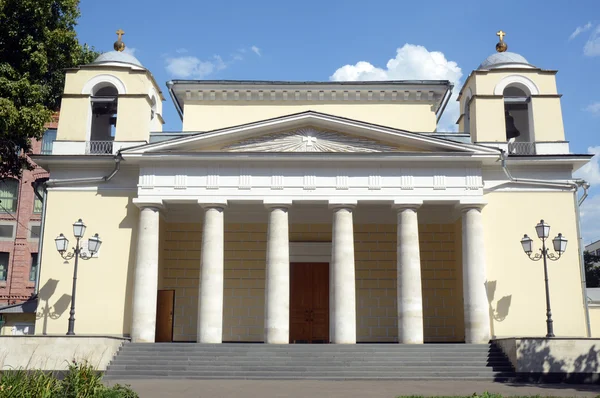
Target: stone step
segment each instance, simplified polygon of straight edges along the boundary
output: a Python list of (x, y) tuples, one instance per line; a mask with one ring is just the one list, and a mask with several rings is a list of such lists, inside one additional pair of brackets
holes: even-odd
[(104, 377), (109, 380), (141, 378), (206, 379), (315, 379), (323, 380), (366, 379), (453, 379), (510, 380), (514, 375), (510, 363), (499, 349), (493, 345), (438, 344), (432, 345), (367, 344), (349, 345), (274, 345), (239, 343), (214, 345), (189, 343), (142, 344), (123, 344), (123, 346), (109, 365)]
[(275, 373), (290, 372), (319, 372), (332, 373), (352, 371), (361, 372), (379, 372), (410, 373), (411, 371), (426, 372), (460, 372), (491, 373), (505, 371), (511, 371), (510, 367), (506, 366), (492, 367), (470, 366), (454, 367), (456, 366), (421, 366), (384, 366), (380, 365), (366, 366), (337, 366), (333, 365), (325, 366), (308, 366), (290, 365), (284, 366), (264, 364), (254, 365), (234, 365), (211, 366), (209, 365), (199, 366), (195, 364), (175, 365), (167, 367), (160, 365), (125, 365), (115, 364), (111, 366), (111, 372), (124, 371), (160, 371), (167, 370), (171, 372), (181, 372), (181, 371), (202, 373), (211, 372), (221, 372), (225, 373), (236, 372), (258, 372), (262, 371)]
[(435, 370), (418, 372), (417, 371), (399, 372), (366, 372), (358, 370), (356, 371), (332, 371), (328, 372), (314, 371), (286, 371), (276, 372), (260, 370), (256, 371), (234, 371), (230, 372), (212, 371), (206, 371), (202, 372), (190, 371), (150, 370), (129, 370), (121, 372), (107, 372), (107, 376), (114, 378), (118, 376), (152, 376), (164, 376), (187, 377), (194, 376), (207, 377), (230, 376), (241, 378), (250, 377), (263, 377), (267, 378), (275, 376), (282, 377), (300, 378), (335, 377), (438, 377), (481, 377), (506, 376), (510, 375), (502, 372), (468, 371), (446, 371), (440, 372)]
[(111, 363), (114, 365), (136, 365), (146, 363), (165, 366), (187, 364), (207, 365), (216, 366), (235, 364), (243, 365), (248, 364), (267, 364), (309, 366), (341, 365), (352, 366), (350, 365), (366, 366), (370, 366), (374, 364), (383, 364), (387, 366), (399, 365), (406, 366), (431, 366), (431, 364), (435, 364), (439, 366), (500, 366), (506, 364), (506, 361), (501, 359), (490, 361), (484, 360), (440, 361), (420, 360), (416, 359), (409, 361), (383, 360), (375, 360), (367, 358), (359, 358), (339, 360), (326, 360), (304, 359), (300, 360), (288, 359), (258, 360), (250, 358), (232, 361), (227, 361), (204, 359), (172, 358), (173, 359), (161, 358), (151, 361), (143, 360), (127, 357), (118, 357)]

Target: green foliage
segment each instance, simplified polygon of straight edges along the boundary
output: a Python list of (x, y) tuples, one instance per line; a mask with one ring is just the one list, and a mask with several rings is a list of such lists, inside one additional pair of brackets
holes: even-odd
[(0, 377), (0, 397), (13, 398), (139, 398), (138, 394), (126, 386), (118, 385), (107, 387), (102, 383), (100, 374), (87, 364), (80, 364), (73, 362), (69, 367), (63, 378), (61, 379), (52, 374), (40, 371), (30, 372), (22, 370), (4, 371)]
[(33, 167), (26, 155), (31, 153), (31, 139), (40, 139), (44, 131), (44, 125), (50, 121), (52, 113), (59, 109), (61, 95), (64, 84), (64, 69), (92, 62), (99, 54), (93, 49), (79, 43), (74, 28), (79, 14), (79, 0), (0, 0), (0, 178), (8, 176), (20, 177), (22, 169)]
[(586, 287), (591, 288), (595, 288), (600, 287), (600, 256), (598, 256), (586, 251), (584, 254), (584, 260), (586, 283)]

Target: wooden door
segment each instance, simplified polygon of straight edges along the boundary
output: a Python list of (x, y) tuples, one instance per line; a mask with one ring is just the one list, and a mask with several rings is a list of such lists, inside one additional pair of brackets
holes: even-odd
[(329, 337), (329, 263), (292, 263), (290, 274), (290, 343), (328, 343)]
[(173, 338), (173, 321), (175, 290), (159, 290), (157, 298), (157, 315), (155, 339), (156, 342), (171, 342)]

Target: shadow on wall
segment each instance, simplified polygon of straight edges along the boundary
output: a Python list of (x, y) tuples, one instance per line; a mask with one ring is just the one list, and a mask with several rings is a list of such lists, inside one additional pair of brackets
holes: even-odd
[(71, 296), (67, 294), (63, 294), (51, 307), (50, 302), (56, 290), (59, 281), (54, 279), (49, 279), (39, 291), (38, 296), (40, 300), (45, 302), (43, 306), (38, 306), (38, 311), (36, 314), (36, 319), (43, 319), (42, 334), (47, 335), (47, 328), (48, 318), (57, 319), (61, 317), (64, 312), (68, 309), (71, 301)]
[(595, 343), (589, 348), (587, 352), (576, 357), (572, 360), (558, 359), (561, 358), (568, 358), (571, 350), (570, 346), (564, 346), (560, 349), (555, 348), (553, 353), (551, 345), (554, 340), (539, 339), (521, 340), (518, 351), (517, 381), (549, 382), (586, 383), (600, 384), (600, 350)]
[(505, 296), (499, 299), (496, 303), (494, 308), (493, 304), (497, 285), (497, 281), (487, 281), (485, 284), (489, 306), (491, 333), (492, 337), (495, 337), (494, 325), (494, 321), (501, 322), (508, 316), (511, 303), (512, 295)]

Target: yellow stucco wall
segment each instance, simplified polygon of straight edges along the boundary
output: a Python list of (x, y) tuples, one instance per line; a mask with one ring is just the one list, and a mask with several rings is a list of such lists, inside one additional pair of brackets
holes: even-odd
[[(229, 224), (225, 224), (225, 254), (223, 336), (224, 341), (263, 341), (266, 232), (266, 224)], [(397, 342), (396, 275), (396, 225), (355, 225), (355, 245), (357, 308), (357, 340), (365, 342)], [(464, 341), (462, 299), (462, 277), (457, 246), (460, 247), (460, 232), (454, 224), (442, 225), (421, 225), (420, 240), (422, 261), (425, 339), (429, 341)], [(192, 341), (196, 340), (202, 225), (195, 223), (168, 223), (165, 228), (166, 232), (161, 238), (164, 242), (163, 268), (164, 278), (159, 284), (165, 289), (175, 289), (174, 332), (174, 341)], [(331, 224), (291, 224), (290, 229), (290, 242), (331, 242)]]
[(560, 99), (555, 97), (534, 97), (532, 100), (533, 121), (535, 141), (564, 141), (565, 137), (563, 121), (561, 109)]
[(183, 131), (206, 131), (249, 123), (282, 116), (303, 112), (310, 110), (333, 115), (415, 132), (431, 132), (435, 130), (436, 124), (436, 117), (430, 105), (415, 103), (389, 104), (341, 103), (337, 104), (301, 103), (285, 103), (274, 101), (265, 101), (263, 105), (251, 104), (246, 105), (240, 102), (233, 104), (225, 104), (185, 103), (184, 110)]
[(80, 334), (129, 335), (131, 319), (131, 296), (133, 272), (134, 268), (139, 210), (132, 202), (133, 195), (126, 191), (110, 191), (106, 194), (89, 191), (61, 191), (49, 190), (44, 239), (45, 244), (42, 259), (38, 312), (35, 330), (36, 334), (63, 334), (67, 332), (72, 283), (74, 260), (66, 261), (61, 258), (54, 247), (54, 239), (62, 232), (70, 241), (70, 247), (75, 244), (71, 224), (80, 218), (88, 225), (84, 240), (97, 232), (103, 241), (98, 257), (86, 261), (80, 260), (78, 270), (75, 323), (75, 333)]
[(600, 305), (590, 305), (589, 308), (589, 312), (591, 332), (591, 337), (600, 338)]
[(476, 123), (471, 123), (471, 133), (476, 142), (507, 142), (506, 138), (504, 114), (504, 102), (502, 97), (496, 98), (475, 98), (472, 100), (471, 113), (476, 115), (472, 120)]
[(586, 335), (581, 283), (573, 194), (569, 192), (560, 193), (536, 192), (496, 192), (485, 195), (488, 204), (483, 210), (484, 228), (486, 247), (488, 296), (492, 318), (492, 335), (497, 337), (522, 336), (545, 336), (546, 330), (544, 276), (543, 263), (530, 261), (523, 252), (520, 241), (524, 234), (528, 234), (534, 241), (534, 249), (541, 247), (534, 228), (542, 218), (551, 226), (550, 240), (560, 232), (569, 240), (566, 253), (556, 262), (549, 261), (548, 267), (550, 294), (554, 325), (554, 331), (557, 337), (582, 337)]
[(118, 102), (117, 123), (115, 133), (115, 141), (149, 141), (149, 137), (151, 118), (151, 107), (146, 98), (132, 97), (119, 97)]
[(62, 141), (84, 141), (87, 139), (86, 134), (89, 129), (88, 122), (91, 110), (91, 106), (89, 97), (78, 97), (74, 98), (62, 98), (61, 105), (61, 113), (58, 124), (57, 135), (57, 140)]

